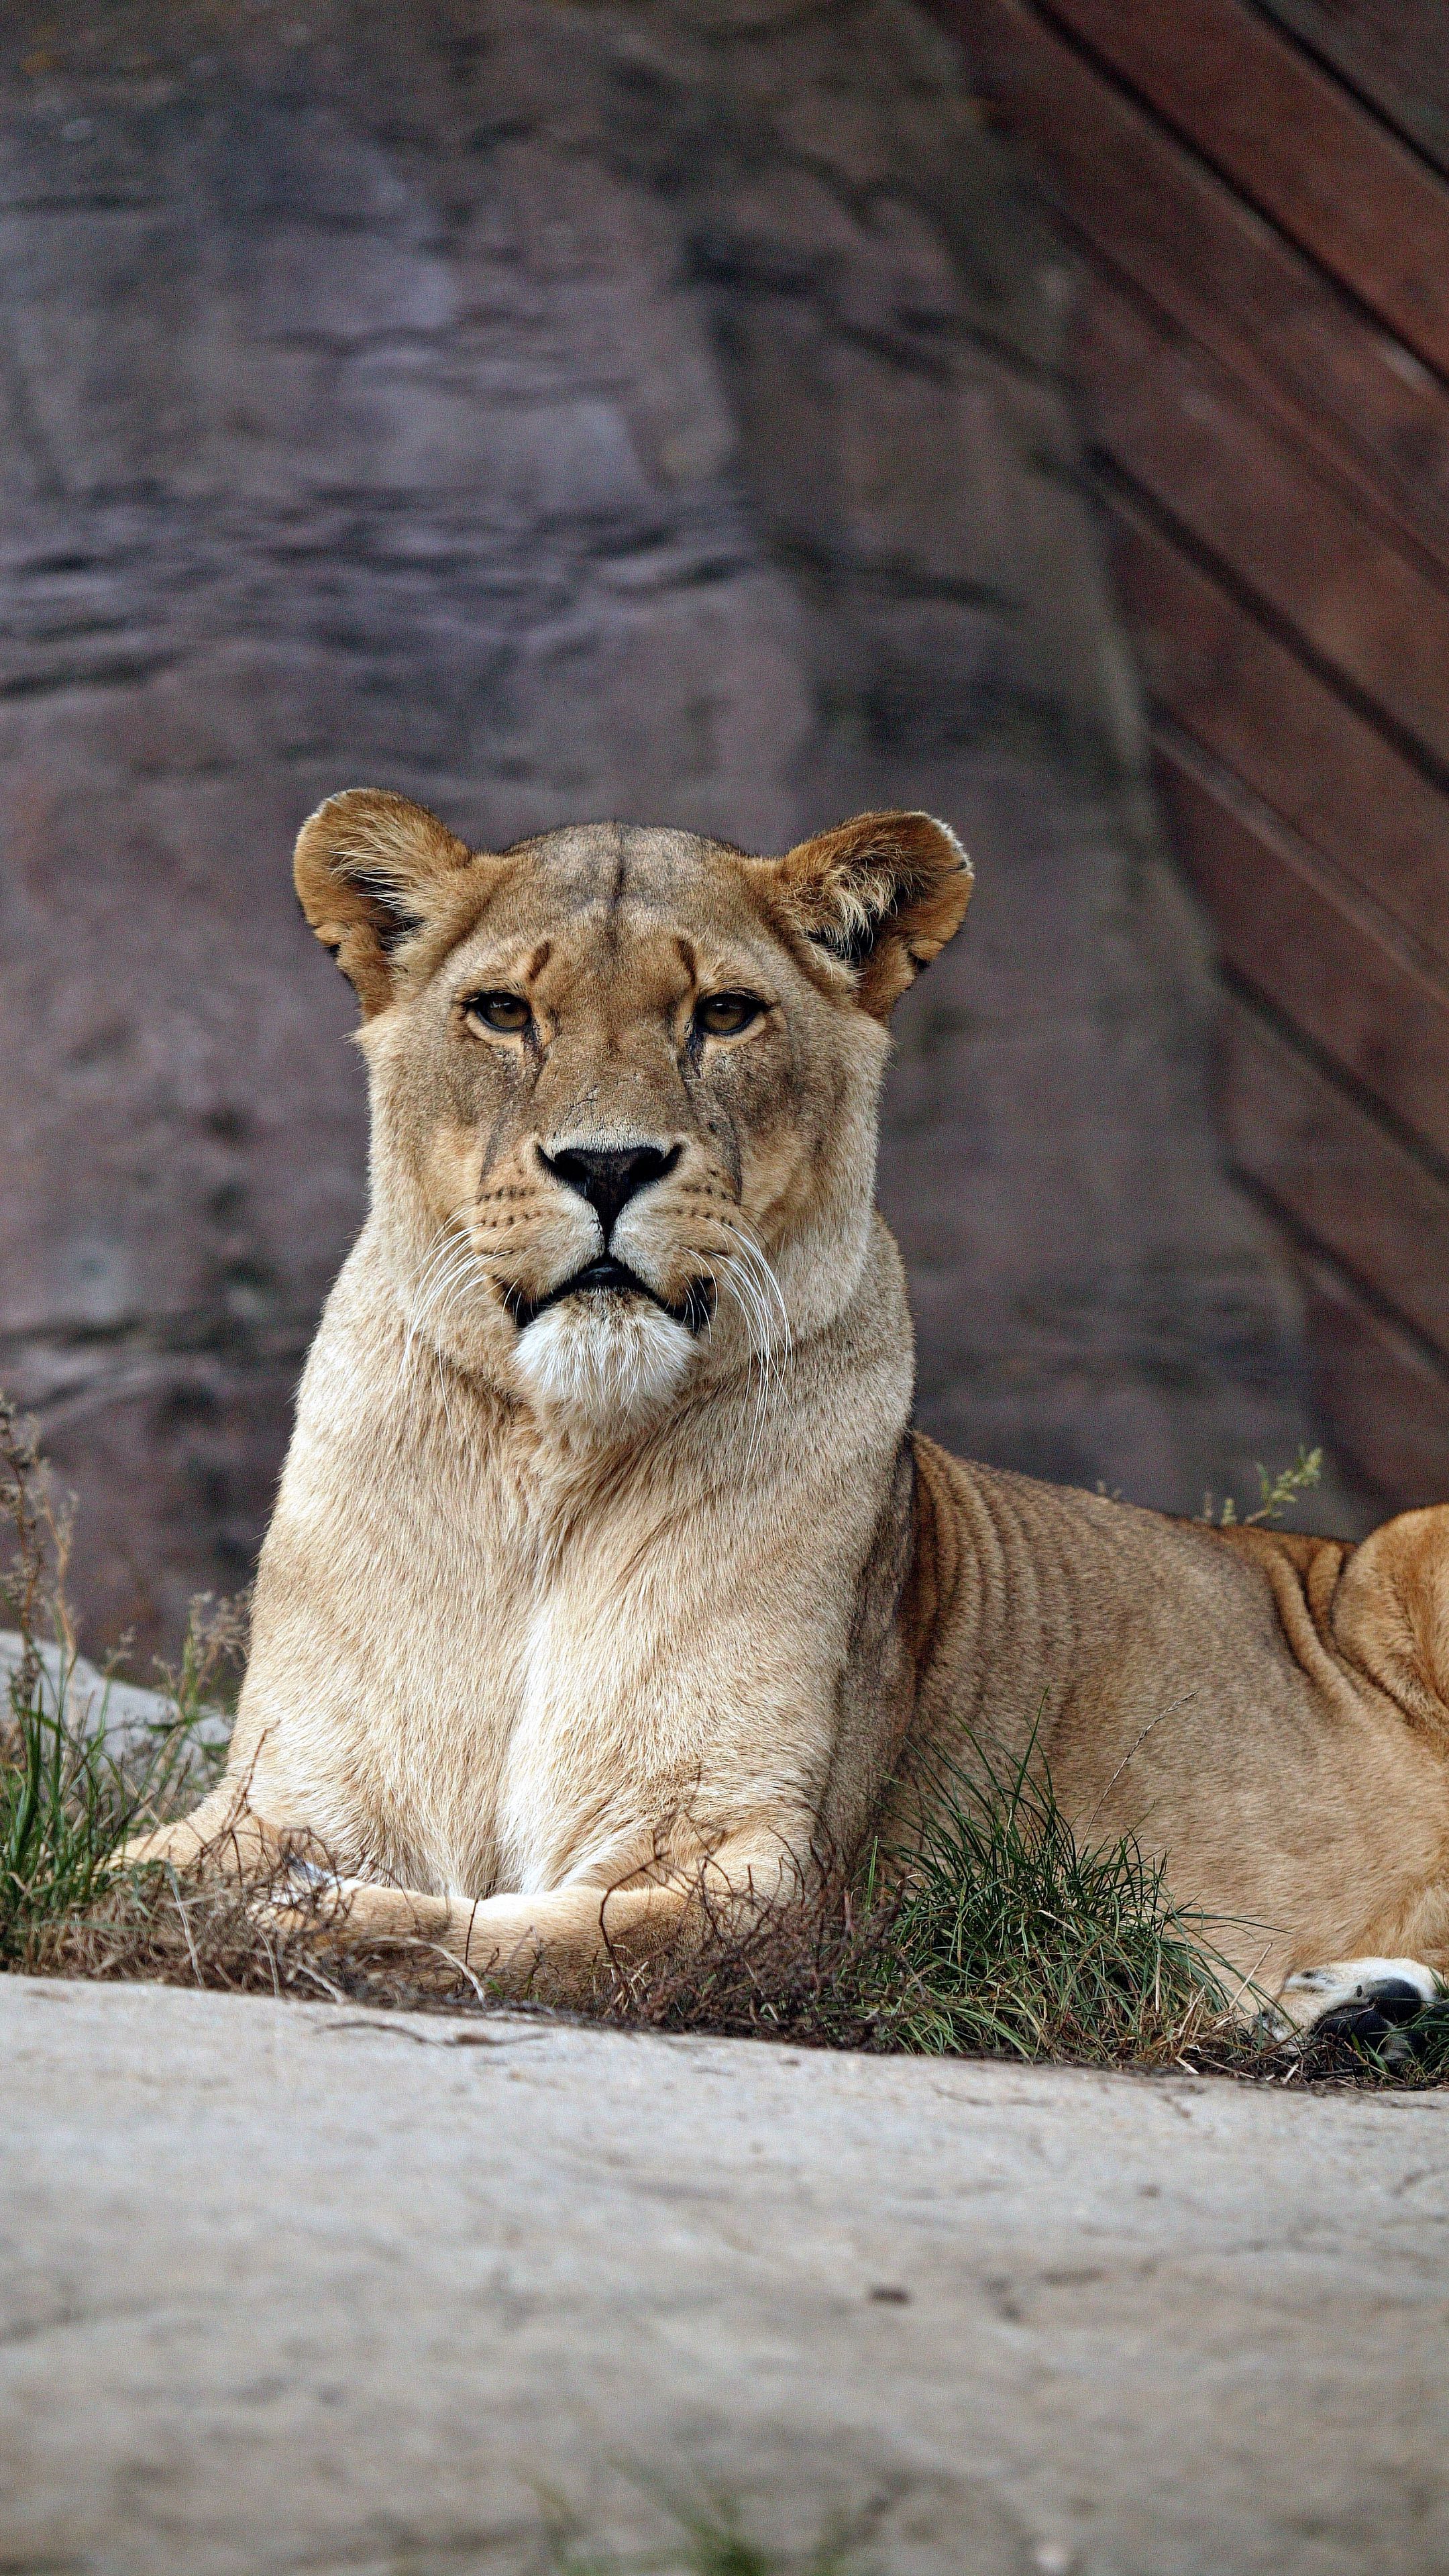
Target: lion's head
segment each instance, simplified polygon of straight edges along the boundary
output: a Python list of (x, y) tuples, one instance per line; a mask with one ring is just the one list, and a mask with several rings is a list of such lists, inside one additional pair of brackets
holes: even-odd
[(374, 1211), (413, 1332), (518, 1399), (601, 1432), (639, 1420), (710, 1377), (751, 1365), (843, 1309), (860, 1275), (873, 1205), (876, 1109), (890, 1007), (961, 923), (972, 871), (951, 830), (923, 813), (866, 814), (772, 860), (678, 831), (605, 824), (555, 830), (498, 855), (471, 851), (424, 808), (389, 792), (357, 789), (331, 798), (302, 827), (295, 878), (306, 917), (358, 992), (372, 1086)]

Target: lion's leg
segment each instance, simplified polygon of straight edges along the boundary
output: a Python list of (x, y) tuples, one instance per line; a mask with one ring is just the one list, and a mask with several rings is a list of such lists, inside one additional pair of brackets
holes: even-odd
[(631, 1967), (745, 1908), (757, 1910), (799, 1893), (799, 1875), (778, 1847), (742, 1840), (716, 1848), (691, 1878), (624, 1886), (574, 1885), (530, 1895), (500, 1895), (480, 1900), (439, 1897), (350, 1877), (329, 1882), (335, 1901), (326, 1905), (318, 1873), (310, 1872), (309, 1903), (269, 1908), (278, 1920), (298, 1926), (322, 1926), (355, 1941), (396, 1940), (425, 1944), (457, 1958), (473, 1975), (504, 1994), (531, 1994), (559, 2002), (586, 2002), (600, 1970), (610, 1959)]
[(1409, 1721), (1442, 1750), (1449, 1750), (1449, 1506), (1441, 1505), (1404, 1513), (1379, 1526), (1349, 1557), (1333, 1601), (1332, 1621), (1336, 1642), (1366, 1676), (1396, 1701)]
[[(1333, 1598), (1331, 1618), (1335, 1643), (1371, 1684), (1397, 1705), (1410, 1738), (1427, 1757), (1419, 1785), (1420, 1822), (1444, 1803), (1436, 1778), (1449, 1751), (1449, 1505), (1406, 1512), (1383, 1524), (1349, 1556)], [(1290, 1975), (1276, 2001), (1279, 2014), (1297, 2030), (1330, 2030), (1376, 2041), (1444, 1995), (1449, 1984), (1449, 1894), (1441, 1871), (1442, 1835), (1436, 1830), (1426, 1837), (1423, 1877), (1386, 1894), (1373, 1931), (1396, 1955), (1368, 1954), (1311, 1965)]]
[(222, 1781), (186, 1819), (129, 1838), (118, 1855), (122, 1866), (164, 1861), (181, 1870), (201, 1867), (219, 1876), (244, 1880), (266, 1878), (285, 1866), (286, 1848), (281, 1830), (254, 1812), (236, 1782)]
[(268, 1916), (286, 1927), (324, 1929), (353, 1943), (402, 1942), (449, 1954), (495, 1991), (562, 2002), (586, 2000), (600, 1967), (611, 1955), (631, 1965), (668, 1946), (679, 1933), (689, 1909), (688, 1891), (665, 1885), (605, 1890), (596, 1885), (571, 1887), (527, 1897), (499, 1896), (477, 1901), (440, 1897), (353, 1878), (328, 1881), (308, 1868), (296, 1902), (268, 1905)]

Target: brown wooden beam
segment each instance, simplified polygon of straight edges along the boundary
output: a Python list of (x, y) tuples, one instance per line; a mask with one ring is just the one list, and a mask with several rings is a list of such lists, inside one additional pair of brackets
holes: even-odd
[(1060, 212), (1089, 255), (1107, 262), (1209, 349), (1248, 386), (1289, 436), (1329, 462), (1387, 511), (1407, 538), (1449, 565), (1449, 391), (1149, 115), (1096, 70), (1024, 0), (971, 0), (958, 12), (972, 55), (1014, 132), (1037, 149)]
[(1449, 1181), (1243, 1002), (1228, 1000), (1222, 1036), (1221, 1104), (1225, 1128), (1235, 1160), (1302, 1232), (1337, 1256), (1343, 1265), (1449, 1358)]
[(1441, 1502), (1449, 1491), (1449, 1380), (1417, 1341), (1375, 1310), (1332, 1263), (1309, 1257), (1302, 1262), (1310, 1337), (1322, 1406), (1333, 1438), (1368, 1481), (1401, 1508)]
[(1449, 966), (1449, 797), (1163, 533), (1123, 501), (1110, 508), (1107, 523), (1114, 570), (1152, 706), (1234, 773), (1284, 821)]
[(1262, 6), (1292, 34), (1316, 50), (1334, 70), (1438, 167), (1449, 176), (1449, 37), (1446, 33), (1445, 0), (1347, 0), (1262, 0)]
[(1176, 843), (1213, 921), (1224, 959), (1350, 1077), (1449, 1159), (1449, 983), (1425, 973), (1410, 955), (1395, 955), (1344, 892), (1326, 883), (1306, 846), (1181, 743), (1165, 743), (1158, 757)]
[[(1310, 255), (1346, 284), (1428, 363), (1449, 377), (1449, 188), (1329, 74), (1238, 0), (1052, 0), (1045, 14), (1081, 40)], [(969, 28), (970, 0), (959, 23)]]
[(1089, 283), (1079, 340), (1079, 358), (1094, 436), (1106, 454), (1312, 650), (1449, 770), (1449, 594), (1402, 554), (1353, 494), (1279, 436), (1212, 356), (1099, 279)]

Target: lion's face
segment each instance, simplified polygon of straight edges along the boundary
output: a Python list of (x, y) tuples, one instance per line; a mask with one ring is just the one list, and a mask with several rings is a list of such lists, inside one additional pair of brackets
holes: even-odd
[(971, 880), (955, 837), (925, 816), (866, 816), (774, 862), (681, 833), (602, 824), (556, 831), (499, 856), (471, 853), (420, 807), (375, 791), (354, 791), (326, 803), (299, 838), (296, 882), (310, 920), (359, 990), (373, 1091), (375, 1200), (414, 1335), (537, 1408), (606, 1434), (658, 1411), (708, 1378), (758, 1363), (844, 1306), (859, 1273), (873, 1198), (876, 1102), (890, 1005), (960, 922)]

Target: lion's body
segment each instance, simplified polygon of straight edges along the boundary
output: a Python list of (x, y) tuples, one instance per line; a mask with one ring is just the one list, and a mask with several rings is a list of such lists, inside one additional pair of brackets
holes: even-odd
[(704, 1885), (733, 1902), (807, 1890), (824, 1857), (847, 1860), (873, 1828), (908, 1838), (941, 1765), (1040, 1758), (1083, 1839), (1130, 1833), (1165, 1859), (1176, 1895), (1224, 1919), (1219, 1944), (1266, 1983), (1346, 1954), (1401, 1951), (1449, 1967), (1448, 1511), (1392, 1522), (1363, 1548), (1192, 1525), (955, 1461), (910, 1431), (912, 1340), (899, 1255), (873, 1207), (876, 1100), (889, 1004), (959, 921), (970, 877), (950, 836), (921, 817), (868, 818), (775, 864), (675, 836), (597, 827), (481, 861), (401, 800), (358, 797), (321, 809), (298, 849), (303, 902), (363, 995), (374, 1098), (374, 1210), (319, 1329), (257, 1590), (255, 1641), (226, 1785), (167, 1849), (193, 1849), (226, 1826), (235, 1853), (303, 1833), (326, 1847), (361, 1924), (424, 1933), (505, 1983), (579, 1992), (607, 1941), (654, 1943), (686, 1928)]
[(1403, 1633), (1393, 1588), (1398, 1563), (1429, 1548), (1449, 1559), (1449, 1512), (1388, 1524), (1365, 1549), (1253, 1530), (1224, 1532), (960, 1462), (920, 1440), (922, 1546), (939, 1572), (931, 1655), (915, 1723), (921, 1738), (947, 1752), (965, 1737), (1019, 1758), (1034, 1741), (1063, 1809), (1084, 1841), (1129, 1833), (1167, 1862), (1174, 1891), (1218, 1919), (1216, 1945), (1270, 1988), (1294, 1970), (1366, 1953), (1406, 1954), (1449, 1966), (1449, 1785), (1445, 1736), (1413, 1723), (1386, 1690), (1377, 1629)]

